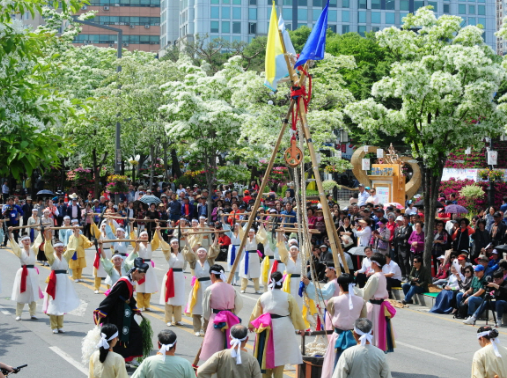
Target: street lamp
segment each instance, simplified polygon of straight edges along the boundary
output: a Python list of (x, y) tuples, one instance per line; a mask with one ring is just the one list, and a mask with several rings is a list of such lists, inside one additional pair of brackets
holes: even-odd
[[(74, 22), (81, 24), (95, 27), (107, 30), (116, 32), (118, 34), (117, 43), (117, 57), (118, 59), (122, 58), (122, 48), (123, 44), (122, 41), (123, 33), (122, 29), (116, 28), (109, 26), (89, 21), (79, 19), (78, 16), (72, 16)], [(121, 127), (120, 118), (120, 113), (118, 113), (117, 116), (116, 130), (115, 145), (115, 174), (120, 174), (121, 156), (121, 146), (120, 139)], [(118, 205), (119, 203), (119, 196), (117, 193), (115, 196), (115, 204)], [(118, 73), (121, 72), (121, 65), (118, 65), (117, 70)]]

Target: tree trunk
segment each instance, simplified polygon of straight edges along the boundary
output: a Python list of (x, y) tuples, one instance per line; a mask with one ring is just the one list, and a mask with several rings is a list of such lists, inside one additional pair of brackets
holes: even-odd
[[(131, 179), (132, 178), (131, 182), (133, 183), (135, 182), (136, 166), (134, 165), (132, 165), (132, 175)], [(133, 162), (135, 159), (135, 157), (133, 157), (132, 160)]]
[(141, 170), (142, 166), (146, 160), (147, 156), (147, 155), (140, 154), (139, 163), (137, 168), (138, 170), (138, 177), (141, 181)]
[(163, 148), (164, 164), (164, 181), (167, 182), (168, 180), (167, 172), (168, 170), (168, 162), (167, 155), (168, 145), (169, 145), (167, 141), (166, 140), (163, 144)]
[(182, 174), (179, 163), (177, 155), (176, 149), (172, 148), (170, 151), (172, 163), (171, 161), (172, 171), (172, 173), (174, 178), (178, 178), (182, 176)]
[(121, 165), (121, 175), (125, 175), (125, 162), (122, 158)]
[(443, 171), (443, 164), (438, 164), (436, 168), (432, 170), (423, 165), (424, 189), (424, 218), (425, 220), (424, 225), (425, 245), (423, 257), (424, 263), (427, 273), (427, 281), (431, 283), (432, 246), (433, 248), (435, 219), (436, 213), (436, 203), (438, 199), (438, 192)]
[(213, 185), (215, 181), (216, 169), (216, 159), (215, 154), (211, 153), (205, 155), (205, 159), (204, 161), (208, 162), (208, 166), (206, 170), (206, 177), (208, 193), (207, 203), (208, 211), (208, 219), (211, 219), (211, 215), (213, 208), (212, 209), (213, 204), (212, 195)]

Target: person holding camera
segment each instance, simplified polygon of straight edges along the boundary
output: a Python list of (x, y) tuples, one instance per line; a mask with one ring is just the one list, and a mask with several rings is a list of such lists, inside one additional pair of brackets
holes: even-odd
[(485, 278), (487, 283), (485, 287), (486, 292), (484, 301), (476, 312), (479, 316), (485, 309), (490, 309), (497, 312), (497, 317), (495, 327), (503, 327), (507, 326), (507, 323), (503, 323), (502, 319), (504, 312), (507, 312), (507, 280), (503, 278), (504, 273), (502, 270), (498, 270), (493, 273), (492, 279)]
[(464, 324), (475, 325), (476, 319), (480, 314), (479, 310), (484, 300), (485, 290), (486, 281), (484, 275), (485, 270), (484, 266), (480, 265), (476, 265), (474, 268), (474, 276), (470, 288), (463, 294), (459, 293), (457, 297), (457, 303), (461, 303), (463, 299), (465, 299), (464, 303), (468, 305), (468, 313), (469, 317), (463, 321)]

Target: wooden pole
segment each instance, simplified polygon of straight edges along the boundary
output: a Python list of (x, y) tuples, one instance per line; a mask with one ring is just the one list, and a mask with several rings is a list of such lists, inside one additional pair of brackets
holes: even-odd
[(145, 241), (147, 240), (139, 239), (107, 239), (103, 240), (99, 240), (98, 242), (101, 243), (106, 243), (123, 242), (140, 242)]
[[(292, 109), (295, 104), (295, 100), (291, 100), (288, 113), (283, 121), (278, 138), (276, 142), (264, 176), (259, 189), (258, 193), (263, 193), (268, 181), (270, 173), (273, 167), (276, 156), (285, 132), (286, 127), (288, 123), (288, 120), (292, 112)], [(246, 244), (247, 236), (242, 239), (239, 249), (237, 252), (234, 263), (228, 276), (227, 283), (231, 283), (238, 265), (241, 258), (242, 252)], [(256, 214), (260, 204), (261, 195), (258, 195), (254, 203), (251, 213)], [(249, 230), (252, 226), (255, 220), (255, 216), (251, 216), (248, 221), (246, 229)]]

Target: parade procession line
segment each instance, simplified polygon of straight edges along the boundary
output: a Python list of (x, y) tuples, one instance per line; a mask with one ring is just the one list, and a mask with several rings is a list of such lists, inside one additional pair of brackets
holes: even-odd
[[(73, 358), (58, 347), (50, 347), (51, 350), (82, 372), (87, 375), (88, 374), (88, 370), (84, 368), (82, 364), (76, 362)], [(92, 278), (82, 277), (85, 282), (82, 281), (78, 283), (94, 292), (95, 288), (92, 286), (93, 282)], [(155, 319), (161, 320), (164, 324), (166, 323), (164, 317), (152, 311), (143, 311), (143, 316), (148, 315)], [(292, 378), (296, 377), (295, 371), (295, 366), (291, 366), (294, 370), (284, 370), (284, 374)], [(174, 326), (178, 329), (181, 329), (195, 337), (193, 330), (186, 327)], [(152, 310), (157, 310), (157, 312), (164, 313), (163, 309), (154, 305), (150, 305)], [(184, 315), (181, 320), (188, 325), (192, 326), (192, 322), (188, 320), (186, 315)], [(5, 247), (3, 248), (8, 251), (14, 256), (14, 253), (11, 248)], [(38, 266), (38, 268), (42, 268), (50, 271), (52, 268), (45, 266)], [(252, 345), (246, 343), (245, 347), (253, 351)], [(99, 287), (105, 291), (108, 288), (103, 284)], [(5, 315), (10, 315), (10, 312), (2, 310), (1, 312)], [(252, 300), (258, 300), (253, 298), (243, 295), (240, 296)]]

